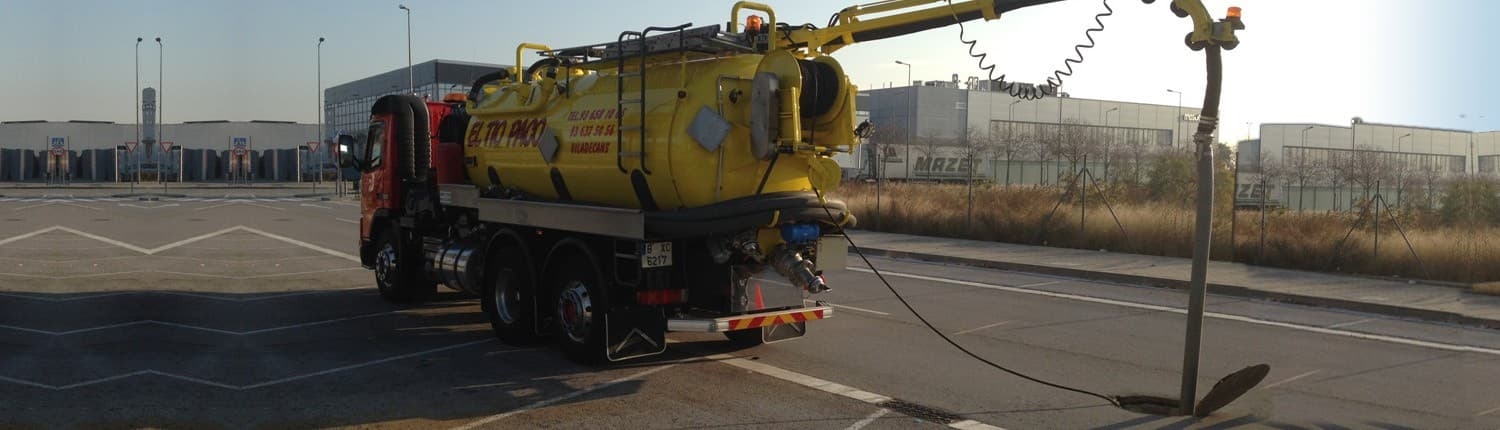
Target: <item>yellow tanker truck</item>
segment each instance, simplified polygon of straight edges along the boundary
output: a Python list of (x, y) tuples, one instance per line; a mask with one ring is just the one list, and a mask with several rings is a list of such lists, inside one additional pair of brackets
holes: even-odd
[[(892, 0), (842, 9), (825, 27), (781, 23), (772, 7), (750, 2), (734, 3), (727, 25), (656, 27), (624, 32), (613, 42), (559, 49), (531, 42), (518, 45), (516, 67), (479, 78), (468, 93), (431, 103), (405, 94), (381, 98), (373, 105), (369, 133), (348, 162), (361, 168), (361, 258), (386, 300), (427, 299), (439, 284), (478, 295), (496, 334), (507, 343), (555, 342), (569, 359), (590, 364), (662, 353), (667, 331), (722, 332), (733, 342), (750, 345), (802, 337), (807, 322), (831, 317), (833, 308), (806, 300), (830, 288), (823, 274), (844, 268), (847, 248), (841, 231), (857, 222), (842, 203), (824, 198), (840, 181), (840, 169), (830, 156), (855, 150), (860, 126), (854, 123), (856, 90), (831, 53), (842, 47), (980, 19), (992, 20), (1009, 11), (1057, 0)], [(538, 53), (542, 59), (522, 68), (522, 55)]]

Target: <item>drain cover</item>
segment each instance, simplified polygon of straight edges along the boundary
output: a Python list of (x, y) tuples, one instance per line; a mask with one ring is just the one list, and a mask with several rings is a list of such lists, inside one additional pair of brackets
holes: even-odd
[(957, 414), (939, 409), (918, 404), (898, 399), (895, 399), (878, 404), (878, 406), (885, 408), (916, 418), (941, 424), (948, 424), (964, 420), (965, 419)]

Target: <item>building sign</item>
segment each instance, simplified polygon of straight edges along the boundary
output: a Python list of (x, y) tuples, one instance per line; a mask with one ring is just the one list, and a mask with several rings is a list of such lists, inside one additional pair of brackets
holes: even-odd
[(67, 153), (67, 141), (66, 137), (49, 137), (49, 150), (53, 156), (60, 157)]
[(231, 137), (231, 150), (234, 156), (239, 157), (243, 157), (247, 155), (249, 150), (249, 141), (248, 137)]

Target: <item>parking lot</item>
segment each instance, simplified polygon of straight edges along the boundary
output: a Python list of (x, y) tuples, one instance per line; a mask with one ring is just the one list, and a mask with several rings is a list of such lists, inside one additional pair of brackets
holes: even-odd
[[(735, 351), (717, 334), (672, 333), (667, 354), (614, 365), (584, 368), (566, 361), (549, 345), (509, 346), (496, 342), (474, 299), (451, 291), (428, 303), (398, 306), (381, 300), (356, 257), (358, 202), (351, 197), (330, 197), (302, 187), (260, 186), (246, 189), (186, 188), (157, 196), (124, 194), (120, 189), (8, 189), (0, 199), (0, 428), (814, 428), (1300, 428), (1313, 422), (1355, 428), (1485, 428), (1499, 423), (1500, 397), (1476, 382), (1500, 371), (1500, 336), (1491, 331), (1213, 296), (1209, 306), (1233, 316), (1207, 320), (1201, 388), (1254, 360), (1273, 365), (1266, 383), (1216, 415), (1202, 419), (1152, 416), (1125, 411), (1088, 397), (1026, 382), (966, 358), (927, 331), (853, 255), (850, 270), (829, 277), (834, 318), (810, 324), (807, 338)], [(1171, 395), (1176, 388), (1181, 329), (1179, 293), (1070, 278), (876, 258), (874, 263), (926, 318), (978, 354), (1040, 377), (1110, 393)]]
[(705, 355), (725, 346), (718, 336), (675, 338), (689, 344), (667, 355), (626, 365), (593, 370), (572, 365), (546, 346), (514, 348), (496, 342), (474, 299), (451, 292), (426, 305), (398, 306), (381, 301), (371, 284), (371, 276), (350, 254), (357, 235), (354, 201), (204, 192), (181, 198), (10, 196), (0, 203), (0, 265), (0, 391), (0, 427), (316, 427), (339, 426), (427, 427), (598, 426), (607, 415), (611, 426), (657, 428), (786, 424), (791, 426), (838, 427), (866, 419), (875, 407), (715, 362)]

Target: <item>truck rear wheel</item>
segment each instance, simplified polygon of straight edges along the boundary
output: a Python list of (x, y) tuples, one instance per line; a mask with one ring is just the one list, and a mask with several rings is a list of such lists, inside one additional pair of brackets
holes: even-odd
[(531, 268), (518, 248), (514, 246), (505, 246), (496, 250), (493, 255), (488, 256), (488, 261), (494, 262), (495, 268), (486, 280), (481, 306), (498, 338), (508, 344), (517, 345), (532, 344), (539, 340), (536, 330), (536, 288), (531, 275)]
[(606, 335), (603, 324), (609, 307), (604, 292), (608, 287), (604, 277), (592, 261), (582, 256), (575, 256), (564, 261), (554, 273), (552, 309), (555, 314), (556, 339), (559, 347), (568, 359), (580, 364), (592, 365), (606, 361)]
[(382, 298), (394, 302), (408, 302), (424, 300), (431, 297), (436, 292), (436, 283), (425, 279), (421, 265), (423, 260), (418, 252), (402, 247), (395, 238), (397, 231), (385, 231), (378, 236), (375, 246), (376, 254), (374, 268), (376, 283)]

